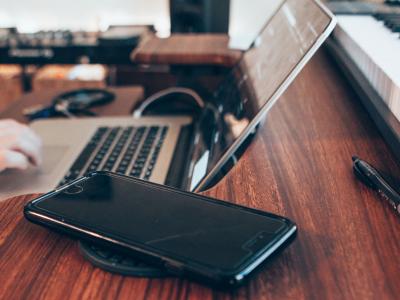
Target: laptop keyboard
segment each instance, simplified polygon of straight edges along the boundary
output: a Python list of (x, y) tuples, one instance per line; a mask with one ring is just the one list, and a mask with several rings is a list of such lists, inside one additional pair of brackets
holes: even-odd
[(98, 128), (70, 169), (58, 185), (63, 185), (87, 173), (95, 171), (109, 171), (124, 175), (131, 176), (147, 180), (149, 179), (151, 175), (158, 158), (159, 153), (165, 139), (169, 127), (162, 126), (140, 127), (127, 126), (129, 127), (102, 127)]

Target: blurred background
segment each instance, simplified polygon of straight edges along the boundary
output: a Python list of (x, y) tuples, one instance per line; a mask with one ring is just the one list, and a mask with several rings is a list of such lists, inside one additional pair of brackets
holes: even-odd
[(268, 17), (274, 12), (281, 0), (252, 0), (250, 6), (248, 1), (238, 0), (95, 0), (78, 1), (26, 0), (12, 1), (0, 0), (0, 112), (26, 92), (55, 88), (66, 89), (89, 87), (100, 87), (137, 84), (145, 87), (147, 93), (151, 93), (164, 87), (146, 84), (152, 81), (150, 77), (157, 75), (164, 79), (157, 82), (165, 82), (165, 86), (176, 84), (176, 79), (168, 66), (148, 66), (145, 70), (139, 65), (132, 62), (131, 55), (133, 51), (151, 37), (164, 38), (173, 33), (195, 33), (230, 34), (232, 47), (247, 48)]
[[(147, 95), (164, 87), (178, 84), (170, 66), (142, 66), (132, 61), (132, 53), (151, 38), (166, 38), (175, 33), (229, 34), (229, 48), (244, 50), (248, 48), (266, 21), (283, 0), (120, 0), (74, 0), (64, 1), (42, 0), (20, 0), (16, 1), (0, 0), (0, 112), (26, 92), (54, 88), (104, 87), (135, 84), (144, 86)], [(150, 84), (152, 75), (156, 75), (165, 86)], [(214, 75), (222, 75), (227, 71), (214, 69), (202, 73)], [(370, 0), (374, 2), (384, 2), (377, 0)]]
[[(28, 0), (10, 1), (0, 0), (0, 27), (16, 27), (22, 32), (33, 32), (41, 30), (56, 30), (60, 29), (75, 30), (86, 30), (90, 31), (105, 30), (111, 25), (132, 24), (151, 24), (163, 36), (168, 35), (171, 29), (171, 14), (174, 22), (175, 30), (188, 31), (195, 31), (226, 32), (228, 28), (230, 32), (239, 32), (247, 26), (249, 20), (263, 19), (259, 17), (269, 12), (276, 1), (254, 0), (250, 1), (240, 0), (171, 0), (107, 0), (63, 1), (41, 0), (32, 1)], [(209, 25), (204, 25), (208, 17)], [(233, 22), (228, 24), (229, 17)]]

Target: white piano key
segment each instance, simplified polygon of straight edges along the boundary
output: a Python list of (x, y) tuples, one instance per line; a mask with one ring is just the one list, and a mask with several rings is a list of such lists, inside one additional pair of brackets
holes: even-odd
[(382, 22), (377, 20), (371, 16), (349, 16), (338, 16), (338, 25), (335, 31), (335, 37), (377, 91), (399, 120), (400, 118), (400, 34), (391, 32)]

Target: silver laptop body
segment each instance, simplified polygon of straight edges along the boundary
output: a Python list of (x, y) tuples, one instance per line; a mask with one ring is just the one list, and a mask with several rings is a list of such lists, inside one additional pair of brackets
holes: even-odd
[[(153, 118), (144, 117), (137, 119), (129, 116), (127, 117), (109, 117), (76, 119), (72, 120), (64, 119), (39, 120), (31, 124), (31, 128), (43, 139), (43, 163), (41, 167), (37, 168), (32, 167), (27, 170), (6, 170), (0, 174), (1, 187), (0, 192), (0, 199), (5, 199), (13, 196), (32, 193), (43, 193), (51, 190), (58, 186), (76, 159), (84, 149), (88, 142), (95, 133), (97, 129), (107, 127), (109, 131), (113, 128), (120, 128), (119, 133), (110, 146), (111, 149), (115, 147), (125, 128), (133, 128), (128, 139), (134, 136), (136, 130), (145, 127), (144, 137), (151, 127), (168, 128), (155, 165), (150, 176), (149, 180), (161, 184), (165, 181), (181, 128), (186, 125), (191, 123), (191, 117), (161, 117)], [(85, 164), (89, 164), (101, 144), (100, 142), (96, 149)], [(142, 145), (138, 145), (132, 163), (137, 156)], [(104, 157), (103, 161), (99, 168), (103, 167), (111, 153), (108, 153), (108, 157)], [(112, 171), (118, 167), (119, 163), (117, 160)], [(121, 152), (127, 151), (128, 143)], [(129, 165), (126, 174), (132, 169)], [(146, 168), (143, 168), (142, 179)]]

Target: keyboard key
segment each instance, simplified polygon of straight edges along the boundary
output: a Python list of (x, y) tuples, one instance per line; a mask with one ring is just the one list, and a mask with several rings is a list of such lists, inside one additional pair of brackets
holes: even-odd
[(151, 176), (153, 170), (162, 146), (162, 144), (167, 133), (167, 127), (163, 127), (161, 131), (160, 138), (159, 138), (155, 147), (152, 147), (154, 150), (148, 163), (143, 179), (148, 180)]
[(77, 178), (81, 173), (83, 168), (92, 154), (98, 146), (103, 137), (107, 131), (107, 128), (101, 126), (94, 134), (85, 147), (81, 153), (75, 161), (69, 171), (60, 183), (59, 185), (63, 185)]
[(143, 127), (140, 127), (134, 134), (129, 144), (127, 149), (118, 166), (117, 171), (118, 173), (125, 174), (129, 165), (133, 158), (136, 152), (141, 139), (143, 137), (144, 129)]
[[(98, 170), (111, 171), (115, 170), (118, 174), (128, 175), (141, 178), (141, 174), (144, 179), (149, 179), (154, 169), (161, 147), (166, 135), (168, 128), (155, 126), (147, 127), (142, 126), (138, 128), (131, 126), (126, 127), (99, 127), (74, 163), (69, 171), (60, 183), (60, 185), (68, 182), (77, 178), (82, 174)], [(92, 160), (88, 163), (88, 161), (92, 156)], [(135, 160), (132, 164), (133, 158)], [(117, 166), (114, 165), (119, 162)]]

